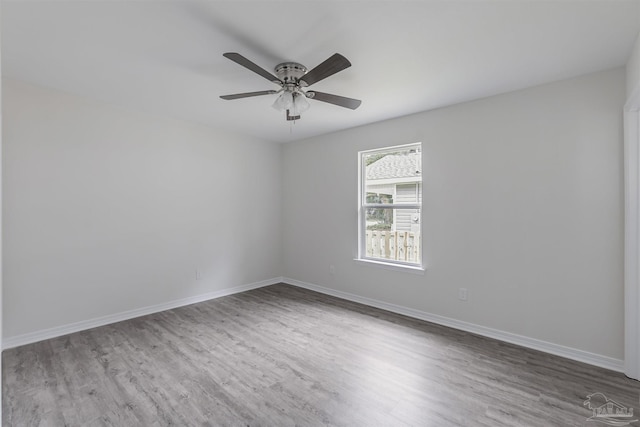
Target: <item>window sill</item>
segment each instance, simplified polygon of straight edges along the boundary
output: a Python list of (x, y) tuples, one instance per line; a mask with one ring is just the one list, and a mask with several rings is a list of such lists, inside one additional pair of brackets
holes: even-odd
[(379, 268), (395, 271), (399, 271), (412, 274), (424, 275), (427, 268), (420, 266), (414, 266), (391, 263), (369, 259), (355, 258), (354, 260), (357, 264), (366, 265), (370, 265)]

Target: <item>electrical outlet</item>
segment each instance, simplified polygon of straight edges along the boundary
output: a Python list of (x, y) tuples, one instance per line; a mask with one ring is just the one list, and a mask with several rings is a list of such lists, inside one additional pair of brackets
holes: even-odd
[(459, 288), (458, 298), (462, 301), (467, 301), (468, 299), (468, 289), (466, 288)]
[(196, 270), (195, 275), (196, 280), (198, 280), (202, 279), (202, 274), (201, 270), (197, 269)]
[(329, 267), (329, 271), (331, 275), (334, 275), (336, 271), (334, 265), (330, 265)]

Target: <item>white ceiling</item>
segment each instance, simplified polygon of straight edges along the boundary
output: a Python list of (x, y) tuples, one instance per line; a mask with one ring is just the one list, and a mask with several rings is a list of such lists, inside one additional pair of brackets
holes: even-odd
[[(133, 1), (2, 1), (2, 75), (145, 112), (192, 121), (273, 141), (291, 141), (623, 65), (626, 63), (638, 33), (640, 12), (638, 0), (490, 1), (273, 1), (157, 2)], [(223, 52), (237, 52), (270, 71), (280, 62), (295, 61), (312, 68), (337, 51), (347, 57), (353, 66), (314, 85), (313, 89), (363, 100), (362, 106), (354, 111), (315, 101), (309, 111), (293, 125), (280, 113), (270, 107), (275, 95), (228, 101), (221, 100), (218, 95), (273, 89), (278, 87), (222, 56)]]

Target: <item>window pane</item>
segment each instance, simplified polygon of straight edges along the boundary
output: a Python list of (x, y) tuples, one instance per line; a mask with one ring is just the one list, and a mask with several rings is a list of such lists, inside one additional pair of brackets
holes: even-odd
[(363, 153), (363, 164), (365, 165), (364, 182), (365, 203), (387, 204), (400, 203), (419, 203), (419, 198), (421, 175), (421, 152), (417, 146), (379, 153)]
[(360, 188), (359, 192), (360, 202), (359, 254), (360, 258), (375, 259), (391, 263), (422, 265), (421, 244), (421, 229), (422, 179), (421, 144), (417, 143), (360, 152)]
[(365, 213), (365, 249), (366, 257), (387, 260), (392, 260), (416, 264), (420, 264), (420, 211), (415, 209), (374, 208), (366, 208)]

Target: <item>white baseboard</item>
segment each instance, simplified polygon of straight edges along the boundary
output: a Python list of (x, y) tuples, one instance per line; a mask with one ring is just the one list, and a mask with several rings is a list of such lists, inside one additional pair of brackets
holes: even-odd
[(496, 339), (540, 351), (619, 372), (623, 372), (624, 364), (622, 360), (548, 342), (487, 327), (393, 304), (284, 277), (279, 277), (271, 279), (171, 301), (160, 304), (122, 312), (25, 334), (4, 338), (2, 344), (3, 350), (101, 326), (192, 304), (222, 297), (283, 282), (295, 286), (414, 318)]
[(399, 314), (445, 326), (529, 348), (596, 366), (623, 373), (624, 367), (624, 361), (618, 359), (552, 343), (479, 325), (397, 305), (328, 288), (284, 277), (282, 282), (332, 296)]
[(171, 301), (151, 306), (126, 311), (91, 319), (38, 331), (20, 335), (4, 338), (2, 342), (2, 350), (33, 343), (44, 340), (101, 326), (155, 313), (192, 304), (197, 303), (275, 284), (282, 282), (282, 277), (275, 278), (249, 284), (237, 286), (207, 293)]

